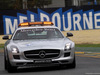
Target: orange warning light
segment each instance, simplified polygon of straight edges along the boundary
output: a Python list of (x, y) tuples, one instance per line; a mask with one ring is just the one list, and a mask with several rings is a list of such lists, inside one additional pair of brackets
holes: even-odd
[(54, 24), (51, 22), (45, 21), (43, 22), (29, 22), (21, 23), (17, 26), (19, 27), (30, 26), (42, 25), (40, 26), (52, 26)]

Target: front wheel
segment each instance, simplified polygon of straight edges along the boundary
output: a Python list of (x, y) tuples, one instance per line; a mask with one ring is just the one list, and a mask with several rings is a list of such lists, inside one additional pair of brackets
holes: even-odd
[(67, 65), (70, 67), (71, 68), (75, 68), (76, 66), (76, 60), (74, 56), (74, 59), (72, 63)]
[(9, 58), (5, 56), (4, 55), (5, 65), (5, 71), (6, 69), (9, 73), (16, 72), (17, 68), (17, 67), (11, 65), (9, 61)]
[(4, 55), (4, 69), (7, 70), (7, 60), (5, 54)]
[(69, 64), (63, 64), (59, 66), (62, 68), (75, 68), (76, 66), (76, 60), (74, 56), (73, 62)]
[(7, 61), (7, 70), (9, 73), (16, 72), (17, 68), (17, 67), (11, 65), (9, 61)]

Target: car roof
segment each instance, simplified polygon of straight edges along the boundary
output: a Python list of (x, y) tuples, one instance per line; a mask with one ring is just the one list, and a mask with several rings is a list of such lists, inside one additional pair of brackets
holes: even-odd
[(16, 30), (26, 29), (30, 29), (39, 28), (55, 28), (59, 29), (57, 27), (53, 26), (32, 26), (34, 27), (30, 26), (31, 27), (21, 27)]

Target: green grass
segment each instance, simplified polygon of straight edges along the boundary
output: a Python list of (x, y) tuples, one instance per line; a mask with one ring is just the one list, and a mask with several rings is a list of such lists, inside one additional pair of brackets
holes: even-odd
[(4, 44), (0, 44), (0, 48), (4, 48)]
[(76, 44), (76, 47), (100, 47), (100, 44)]

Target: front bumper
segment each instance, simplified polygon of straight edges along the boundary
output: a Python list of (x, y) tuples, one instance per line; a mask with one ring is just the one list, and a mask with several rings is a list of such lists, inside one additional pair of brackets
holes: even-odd
[[(12, 66), (22, 67), (29, 66), (40, 66), (41, 67), (50, 66), (64, 64), (69, 64), (73, 62), (75, 56), (74, 47), (73, 49), (65, 52), (63, 50), (60, 54), (60, 57), (56, 58), (50, 58), (52, 59), (49, 58), (50, 61), (51, 59), (51, 62), (45, 62), (47, 63), (44, 62), (40, 63), (42, 62), (38, 63), (35, 63), (34, 60), (49, 60), (47, 59), (26, 59), (23, 53), (24, 52), (17, 54), (12, 54), (10, 51), (9, 54), (10, 52), (9, 56), (10, 62)], [(13, 55), (19, 55), (20, 57), (20, 59), (14, 59)], [(65, 53), (70, 53), (70, 55), (65, 57), (64, 54)]]
[(51, 62), (46, 63), (48, 62), (44, 63), (46, 62), (42, 63), (35, 63), (34, 60), (23, 60), (25, 59), (21, 60), (12, 60), (11, 63), (13, 66), (23, 67), (24, 66), (48, 66), (57, 65), (64, 64), (68, 64), (72, 63), (74, 58), (72, 57), (68, 57), (64, 58), (60, 58), (56, 59), (51, 59)]

